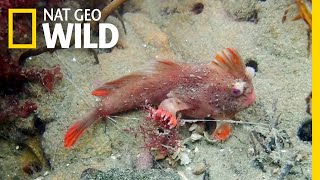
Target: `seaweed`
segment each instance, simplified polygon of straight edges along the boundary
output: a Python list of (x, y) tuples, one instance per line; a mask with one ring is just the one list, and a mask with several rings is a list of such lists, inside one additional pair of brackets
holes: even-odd
[[(57, 80), (61, 80), (63, 78), (59, 65), (56, 65), (50, 69), (34, 68), (26, 68), (24, 65), (25, 59), (27, 58), (26, 53), (21, 53), (22, 49), (8, 49), (8, 8), (33, 8), (38, 6), (39, 0), (5, 0), (0, 2), (1, 11), (0, 12), (0, 94), (3, 98), (4, 102), (0, 107), (1, 112), (0, 117), (0, 121), (3, 121), (11, 116), (16, 117), (21, 117), (26, 118), (34, 111), (37, 109), (37, 105), (27, 99), (21, 107), (18, 99), (22, 98), (20, 93), (28, 91), (24, 84), (31, 82), (40, 82), (45, 87), (48, 92), (52, 91)], [(30, 17), (19, 13), (14, 15), (13, 21), (14, 25), (14, 42), (17, 44), (30, 42), (31, 38), (31, 30)], [(47, 2), (47, 6), (53, 6), (61, 2), (51, 0)], [(30, 49), (25, 52), (31, 51)]]
[(150, 106), (146, 106), (148, 113), (149, 111), (149, 116), (147, 116), (146, 121), (141, 125), (140, 126), (140, 132), (142, 135), (145, 142), (144, 147), (150, 150), (151, 151), (156, 151), (157, 156), (165, 157), (176, 152), (179, 147), (179, 143), (180, 139), (177, 128), (170, 128), (167, 121), (165, 121), (159, 116), (152, 116), (152, 114), (154, 114), (155, 109)]

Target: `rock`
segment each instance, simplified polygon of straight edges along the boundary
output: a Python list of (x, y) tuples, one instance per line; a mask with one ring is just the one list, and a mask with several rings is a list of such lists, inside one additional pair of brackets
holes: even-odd
[(153, 166), (153, 159), (152, 155), (151, 155), (149, 150), (146, 149), (144, 150), (140, 153), (138, 155), (136, 163), (136, 169), (151, 169)]
[(80, 180), (89, 180), (93, 179), (98, 180), (106, 179), (110, 180), (123, 179), (142, 179), (155, 180), (159, 179), (174, 180), (179, 180), (180, 178), (178, 174), (174, 171), (169, 169), (165, 170), (154, 169), (144, 170), (123, 169), (115, 168), (111, 169), (106, 172), (100, 171), (96, 169), (90, 168), (88, 169), (87, 169), (82, 172)]
[(200, 174), (204, 173), (207, 167), (205, 163), (203, 162), (197, 164), (193, 167), (192, 172), (192, 173), (196, 175), (200, 175)]

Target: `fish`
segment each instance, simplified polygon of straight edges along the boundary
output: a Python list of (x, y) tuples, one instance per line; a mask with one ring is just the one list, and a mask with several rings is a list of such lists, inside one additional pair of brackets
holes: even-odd
[[(64, 147), (71, 148), (88, 128), (100, 118), (109, 116), (118, 113), (136, 109), (142, 107), (147, 102), (154, 105), (158, 105), (158, 109), (153, 110), (153, 116), (157, 116), (162, 118), (167, 121), (171, 128), (175, 128), (179, 122), (178, 113), (185, 117), (194, 118), (209, 118), (223, 120), (234, 118), (236, 113), (252, 105), (255, 99), (255, 93), (252, 81), (254, 74), (254, 69), (245, 66), (244, 62), (237, 51), (232, 48), (226, 48), (216, 54), (212, 62), (201, 64), (196, 64), (177, 62), (166, 60), (156, 61), (148, 68), (143, 71), (133, 73), (110, 82), (106, 83), (92, 92), (92, 95), (102, 98), (100, 103), (84, 115), (81, 119), (77, 121), (67, 130), (64, 140)], [(224, 140), (231, 134), (231, 126), (227, 123), (223, 123), (214, 130), (213, 136), (219, 140)]]

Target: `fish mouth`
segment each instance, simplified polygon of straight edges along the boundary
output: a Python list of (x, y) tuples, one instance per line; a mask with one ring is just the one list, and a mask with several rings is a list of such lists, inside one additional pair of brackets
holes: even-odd
[(248, 107), (254, 103), (255, 99), (255, 94), (253, 90), (252, 92), (249, 96), (247, 100), (245, 101), (245, 105)]

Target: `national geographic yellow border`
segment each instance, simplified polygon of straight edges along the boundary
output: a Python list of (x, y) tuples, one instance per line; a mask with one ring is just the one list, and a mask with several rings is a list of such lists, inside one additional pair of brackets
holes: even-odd
[(320, 107), (319, 95), (320, 87), (320, 83), (319, 85), (320, 79), (320, 50), (319, 52), (320, 44), (320, 25), (319, 21), (320, 13), (320, 0), (316, 0), (312, 2), (312, 179), (316, 180), (320, 178), (320, 138), (320, 112), (316, 108)]
[[(14, 48), (22, 48), (20, 49), (27, 48), (36, 48), (36, 13), (36, 9), (9, 9), (8, 14), (8, 47), (9, 49)], [(32, 43), (30, 44), (13, 44), (13, 14), (16, 13), (31, 13), (32, 15)]]

